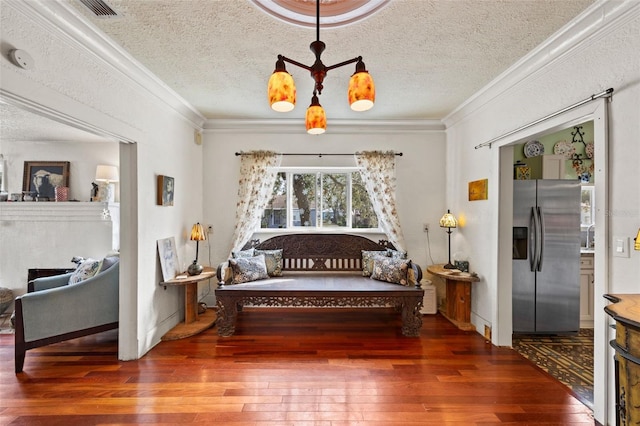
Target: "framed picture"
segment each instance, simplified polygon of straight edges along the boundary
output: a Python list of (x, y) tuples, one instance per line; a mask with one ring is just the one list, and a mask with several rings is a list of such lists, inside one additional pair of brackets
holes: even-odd
[(175, 237), (170, 237), (158, 240), (157, 239), (158, 250), (163, 277), (163, 281), (173, 280), (180, 271), (175, 241)]
[(468, 183), (468, 201), (484, 200), (488, 200), (488, 179), (481, 179), (483, 180), (472, 181)]
[(24, 161), (23, 186), (23, 191), (29, 191), (37, 193), (38, 199), (42, 200), (46, 199), (55, 200), (55, 187), (69, 187), (69, 174), (70, 162), (58, 161)]
[(163, 206), (173, 206), (174, 194), (174, 178), (162, 175), (158, 175), (157, 180), (157, 204)]

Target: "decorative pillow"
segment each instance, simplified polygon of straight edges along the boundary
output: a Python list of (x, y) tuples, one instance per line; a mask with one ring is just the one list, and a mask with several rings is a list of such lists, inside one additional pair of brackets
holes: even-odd
[(380, 257), (374, 259), (374, 265), (371, 276), (372, 279), (409, 286), (408, 271), (410, 269), (409, 265), (410, 261), (403, 259), (396, 259), (388, 257)]
[(260, 255), (260, 256), (236, 258), (234, 259), (230, 259), (229, 262), (233, 271), (233, 283), (236, 284), (254, 281), (257, 280), (269, 278), (265, 261), (265, 255)]
[(70, 284), (76, 284), (82, 281), (92, 277), (96, 275), (100, 269), (102, 261), (90, 258), (88, 258), (83, 261), (71, 275), (68, 282)]
[(385, 257), (387, 256), (386, 252), (381, 250), (377, 251), (370, 251), (362, 250), (362, 265), (363, 271), (362, 275), (366, 277), (370, 277), (373, 269), (374, 258), (379, 257)]
[(254, 255), (254, 248), (249, 248), (251, 249), (236, 251), (238, 252), (232, 252), (232, 257), (235, 258), (242, 258), (253, 257)]
[(99, 272), (101, 272), (105, 271), (119, 261), (119, 256), (109, 255), (111, 256), (106, 256), (102, 261), (101, 266)]
[(257, 256), (261, 254), (265, 256), (265, 261), (268, 275), (273, 277), (274, 276), (282, 276), (283, 260), (282, 249), (270, 250), (262, 250), (256, 249), (254, 253)]
[(407, 252), (399, 251), (387, 248), (386, 251), (388, 257), (391, 257), (397, 259), (407, 259)]

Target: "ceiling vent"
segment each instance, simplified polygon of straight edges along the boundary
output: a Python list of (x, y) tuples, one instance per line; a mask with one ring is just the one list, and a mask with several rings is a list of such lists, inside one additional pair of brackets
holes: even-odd
[(98, 17), (106, 18), (109, 17), (118, 17), (117, 13), (107, 4), (101, 0), (78, 0)]

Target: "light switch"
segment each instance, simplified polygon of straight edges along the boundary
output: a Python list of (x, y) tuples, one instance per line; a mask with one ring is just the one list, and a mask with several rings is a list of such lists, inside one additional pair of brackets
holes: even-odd
[(619, 237), (613, 236), (613, 256), (618, 257), (629, 258), (629, 237)]

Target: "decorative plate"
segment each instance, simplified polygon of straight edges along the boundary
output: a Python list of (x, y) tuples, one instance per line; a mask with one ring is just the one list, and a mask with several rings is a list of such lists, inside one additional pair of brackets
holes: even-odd
[(562, 155), (568, 160), (572, 158), (573, 154), (575, 154), (576, 150), (572, 143), (564, 140), (557, 142), (554, 146), (554, 154), (558, 155)]
[(591, 141), (591, 143), (587, 143), (585, 147), (585, 151), (587, 158), (592, 159), (593, 159), (594, 153), (594, 145)]
[(544, 145), (537, 140), (533, 140), (525, 143), (524, 148), (524, 154), (527, 158), (539, 156), (544, 154)]

